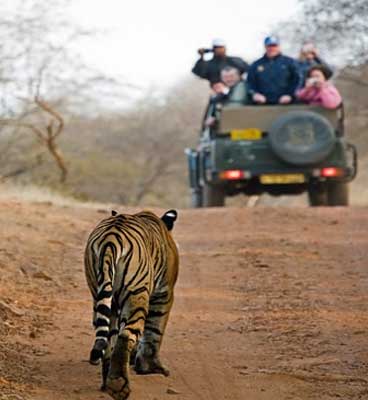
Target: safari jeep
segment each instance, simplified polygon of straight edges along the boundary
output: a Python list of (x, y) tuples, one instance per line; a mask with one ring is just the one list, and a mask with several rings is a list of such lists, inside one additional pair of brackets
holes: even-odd
[(314, 106), (304, 105), (292, 105), (288, 106), (239, 106), (225, 107), (221, 110), (217, 125), (212, 128), (203, 128), (197, 150), (185, 149), (188, 159), (192, 206), (199, 207), (224, 206), (226, 197), (242, 193), (248, 195), (259, 195), (266, 193), (277, 196), (282, 195), (295, 195), (307, 192), (311, 206), (347, 206), (349, 202), (349, 182), (355, 178), (357, 171), (357, 152), (355, 147), (346, 141), (344, 134), (344, 119), (343, 106), (337, 110), (329, 110)]

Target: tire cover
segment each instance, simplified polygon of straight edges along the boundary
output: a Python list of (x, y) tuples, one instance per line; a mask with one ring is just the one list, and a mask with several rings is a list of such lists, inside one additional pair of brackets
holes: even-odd
[(276, 155), (284, 161), (297, 165), (305, 165), (318, 163), (326, 158), (335, 146), (336, 138), (334, 129), (328, 120), (323, 116), (311, 111), (290, 111), (276, 120), (271, 126), (269, 133), (269, 137), (271, 146)]

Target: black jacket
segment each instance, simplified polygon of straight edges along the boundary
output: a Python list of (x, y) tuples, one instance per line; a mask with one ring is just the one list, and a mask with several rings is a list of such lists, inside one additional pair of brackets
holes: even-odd
[(251, 65), (248, 73), (248, 77), (247, 81), (248, 85), (248, 92), (251, 96), (255, 93), (262, 93), (267, 99), (267, 104), (277, 104), (281, 95), (291, 95), (294, 99), (295, 91), (300, 85), (302, 79), (300, 71), (295, 60), (281, 54), (276, 57), (271, 59), (265, 55)]
[(248, 71), (249, 65), (245, 61), (238, 57), (231, 57), (227, 56), (223, 57), (218, 57), (214, 56), (211, 60), (206, 61), (202, 58), (199, 59), (194, 66), (192, 72), (199, 77), (208, 80), (212, 84), (216, 83), (221, 81), (220, 74), (222, 69), (228, 66), (234, 67), (238, 69), (241, 74)]

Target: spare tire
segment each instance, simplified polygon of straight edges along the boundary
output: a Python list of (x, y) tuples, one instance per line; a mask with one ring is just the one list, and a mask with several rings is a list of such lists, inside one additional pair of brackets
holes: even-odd
[(325, 159), (330, 153), (335, 145), (336, 139), (334, 129), (328, 120), (321, 115), (310, 111), (290, 111), (278, 118), (271, 126), (269, 133), (269, 137), (271, 146), (276, 155), (284, 161), (292, 164), (299, 165), (315, 164)]

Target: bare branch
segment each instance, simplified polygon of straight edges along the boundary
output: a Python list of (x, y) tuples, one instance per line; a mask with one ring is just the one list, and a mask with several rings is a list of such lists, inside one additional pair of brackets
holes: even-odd
[(31, 123), (23, 122), (19, 122), (18, 120), (4, 119), (0, 120), (1, 124), (25, 128), (31, 131), (39, 138), (41, 142), (45, 144), (47, 148), (55, 160), (57, 165), (61, 172), (60, 180), (62, 183), (66, 181), (68, 170), (65, 163), (64, 158), (55, 141), (62, 131), (64, 127), (64, 121), (60, 114), (57, 112), (48, 104), (46, 102), (36, 98), (35, 103), (44, 111), (51, 115), (59, 123), (55, 131), (54, 128), (54, 120), (50, 120), (49, 124), (46, 127), (44, 132), (38, 127)]
[(59, 123), (59, 124), (55, 132), (53, 132), (53, 122), (51, 119), (49, 126), (47, 129), (48, 133), (49, 131), (49, 136), (52, 136), (54, 140), (57, 136), (59, 136), (62, 131), (64, 127), (64, 121), (60, 114), (51, 108), (48, 104), (36, 97), (35, 99), (35, 103), (42, 109), (46, 112), (52, 115)]
[(11, 178), (15, 177), (24, 173), (28, 171), (28, 168), (26, 168), (22, 167), (24, 168), (19, 168), (15, 170), (0, 176), (0, 182), (3, 182), (8, 179)]

